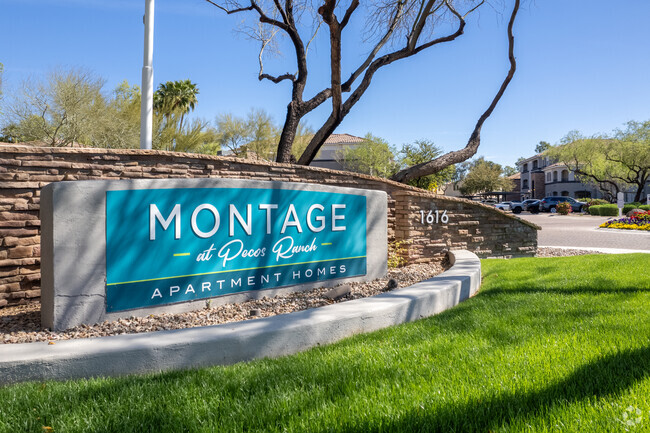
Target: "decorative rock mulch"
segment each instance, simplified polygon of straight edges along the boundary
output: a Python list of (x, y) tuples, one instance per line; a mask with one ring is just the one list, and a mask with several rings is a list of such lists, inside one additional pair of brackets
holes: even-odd
[(389, 270), (388, 277), (365, 283), (349, 283), (349, 293), (343, 297), (331, 296), (332, 288), (319, 288), (309, 291), (292, 293), (271, 298), (266, 297), (256, 300), (250, 300), (241, 303), (222, 305), (186, 313), (152, 315), (145, 317), (133, 317), (110, 322), (105, 322), (90, 326), (82, 325), (60, 332), (56, 332), (40, 329), (40, 304), (36, 303), (0, 309), (0, 344), (21, 343), (44, 341), (54, 342), (58, 340), (98, 337), (113, 335), (147, 332), (205, 326), (252, 319), (293, 312), (375, 295), (399, 287), (406, 287), (439, 274), (447, 268), (442, 263), (410, 265), (402, 268)]
[[(339, 302), (371, 296), (400, 287), (406, 287), (439, 274), (447, 268), (446, 264), (435, 263), (411, 265), (402, 268), (389, 270), (387, 277), (366, 283), (349, 283), (350, 293), (342, 297), (325, 296), (332, 288), (319, 288), (309, 291), (247, 301), (242, 303), (222, 305), (202, 310), (175, 314), (165, 314), (136, 317), (92, 325), (82, 325), (60, 332), (56, 332), (40, 329), (40, 303), (34, 303), (12, 307), (0, 308), (0, 344), (22, 343), (64, 340), (79, 338), (87, 338), (205, 326), (254, 319), (319, 307)], [(594, 254), (594, 251), (551, 248), (538, 248), (537, 257), (552, 257)]]
[(591, 254), (603, 254), (603, 253), (591, 250), (568, 249), (560, 248), (540, 247), (537, 252), (536, 257), (556, 257), (575, 256)]

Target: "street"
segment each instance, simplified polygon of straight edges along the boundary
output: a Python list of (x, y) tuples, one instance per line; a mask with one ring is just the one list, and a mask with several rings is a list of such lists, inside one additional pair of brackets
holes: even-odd
[(611, 217), (605, 217), (586, 215), (563, 215), (547, 213), (541, 213), (535, 215), (525, 212), (516, 216), (541, 226), (542, 230), (538, 231), (538, 246), (551, 247), (564, 247), (609, 250), (607, 249), (618, 249), (636, 251), (646, 251), (650, 253), (650, 232), (637, 230), (622, 230), (602, 229), (597, 226), (606, 221)]

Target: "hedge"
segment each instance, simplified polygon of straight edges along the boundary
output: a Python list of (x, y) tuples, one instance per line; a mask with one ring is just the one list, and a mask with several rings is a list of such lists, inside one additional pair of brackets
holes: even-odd
[(591, 206), (589, 209), (590, 215), (611, 216), (618, 216), (618, 208), (616, 204), (606, 204), (602, 205)]
[(632, 204), (625, 204), (623, 208), (623, 214), (628, 214), (626, 213), (632, 210), (632, 209), (636, 209), (640, 208), (640, 203), (634, 203)]
[[(596, 205), (590, 206), (588, 210), (590, 215), (601, 216), (618, 216), (618, 208), (616, 204), (604, 204), (602, 205)], [(626, 204), (623, 208), (623, 213), (624, 215), (631, 210), (636, 208), (644, 210), (650, 210), (650, 205), (641, 205), (637, 206), (636, 204)]]

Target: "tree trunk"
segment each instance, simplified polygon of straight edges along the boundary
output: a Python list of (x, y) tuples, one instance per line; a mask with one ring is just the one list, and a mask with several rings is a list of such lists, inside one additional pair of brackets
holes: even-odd
[(642, 175), (638, 176), (639, 181), (637, 185), (637, 189), (634, 200), (636, 202), (641, 202), (643, 190), (645, 185), (648, 180), (650, 176), (650, 174), (644, 176)]
[(635, 196), (634, 200), (632, 201), (636, 202), (640, 202), (643, 188), (643, 186), (638, 186)]
[(276, 158), (276, 162), (286, 163), (291, 161), (292, 147), (300, 120), (304, 114), (297, 108), (298, 102), (293, 99), (288, 105), (286, 118), (281, 135)]
[(343, 116), (337, 116), (336, 114), (332, 113), (325, 123), (315, 134), (310, 141), (310, 142), (305, 150), (298, 160), (298, 164), (305, 165), (309, 165), (316, 155), (328, 137), (332, 134), (342, 121)]

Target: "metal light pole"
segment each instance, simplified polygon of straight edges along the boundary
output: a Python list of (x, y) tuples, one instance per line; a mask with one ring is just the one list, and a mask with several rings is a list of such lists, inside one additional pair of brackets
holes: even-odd
[(141, 114), (141, 122), (140, 145), (140, 149), (152, 149), (152, 143), (153, 105), (153, 47), (154, 25), (154, 0), (145, 0), (145, 9), (144, 24), (145, 28), (144, 43), (144, 52), (142, 74)]

